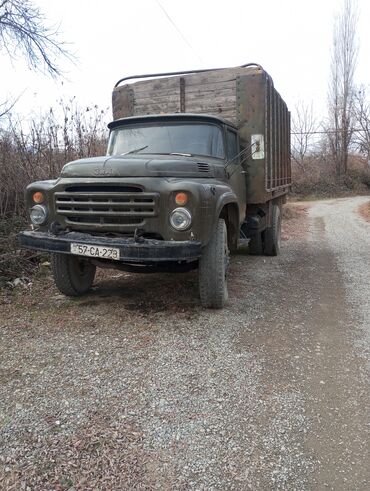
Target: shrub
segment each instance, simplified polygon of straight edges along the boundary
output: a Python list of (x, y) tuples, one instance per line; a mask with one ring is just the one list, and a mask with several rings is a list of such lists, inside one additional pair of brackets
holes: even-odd
[(60, 101), (58, 109), (53, 109), (36, 119), (32, 119), (29, 124), (25, 124), (20, 119), (10, 118), (6, 127), (1, 130), (0, 137), (0, 217), (25, 216), (24, 201), (24, 192), (27, 185), (31, 182), (38, 180), (56, 178), (66, 162), (80, 158), (105, 154), (107, 133), (105, 121), (107, 111), (99, 110), (96, 106), (82, 110), (72, 100), (68, 105)]
[(105, 154), (107, 133), (105, 121), (107, 112), (96, 107), (80, 109), (73, 100), (66, 104), (61, 100), (58, 107), (26, 124), (19, 118), (10, 118), (0, 131), (0, 287), (8, 281), (23, 276), (29, 276), (34, 271), (43, 255), (30, 251), (19, 250), (17, 243), (17, 233), (26, 227), (28, 220), (24, 200), (25, 187), (32, 181), (56, 178), (66, 162), (80, 158)]

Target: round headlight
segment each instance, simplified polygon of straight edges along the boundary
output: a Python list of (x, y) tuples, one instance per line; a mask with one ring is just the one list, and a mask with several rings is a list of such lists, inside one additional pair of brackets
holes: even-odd
[(192, 217), (189, 211), (185, 208), (175, 208), (177, 209), (173, 210), (170, 216), (170, 223), (172, 227), (176, 230), (182, 231), (188, 229), (190, 226), (192, 221)]
[(30, 209), (30, 218), (33, 224), (36, 225), (41, 225), (46, 222), (47, 216), (47, 210), (45, 206), (41, 205), (36, 205)]

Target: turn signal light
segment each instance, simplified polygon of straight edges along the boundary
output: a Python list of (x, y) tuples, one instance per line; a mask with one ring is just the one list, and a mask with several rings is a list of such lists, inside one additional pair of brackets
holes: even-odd
[(44, 200), (44, 196), (42, 192), (35, 192), (32, 197), (33, 201), (38, 204), (43, 202)]
[(180, 206), (184, 206), (188, 201), (188, 196), (187, 194), (183, 192), (180, 192), (176, 194), (175, 199), (176, 204)]

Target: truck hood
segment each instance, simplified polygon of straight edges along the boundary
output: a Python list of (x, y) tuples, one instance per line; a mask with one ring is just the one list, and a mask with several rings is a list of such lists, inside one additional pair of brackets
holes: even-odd
[[(61, 177), (150, 177), (215, 177), (215, 171), (219, 166), (222, 170), (219, 159), (205, 158), (187, 157), (171, 155), (121, 155), (123, 156), (101, 157), (97, 157), (78, 160), (69, 163), (64, 166), (61, 173)], [(214, 167), (215, 159), (219, 165)]]

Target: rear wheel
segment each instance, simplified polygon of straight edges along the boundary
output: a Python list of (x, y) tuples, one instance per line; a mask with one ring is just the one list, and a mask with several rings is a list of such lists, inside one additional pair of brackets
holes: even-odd
[(215, 232), (211, 239), (205, 248), (199, 261), (199, 286), (201, 305), (206, 308), (220, 309), (224, 306), (228, 298), (227, 281), (227, 276), (229, 264), (229, 253), (227, 237), (227, 228), (224, 220), (219, 218)]
[(264, 252), (263, 247), (263, 243), (262, 234), (259, 232), (257, 232), (256, 235), (252, 236), (248, 244), (249, 254), (254, 255), (263, 255)]
[(271, 226), (265, 230), (263, 238), (264, 242), (264, 251), (265, 255), (272, 256), (276, 256), (280, 253), (281, 237), (281, 212), (280, 205), (273, 205), (272, 214)]
[(51, 253), (51, 267), (55, 283), (58, 289), (64, 294), (68, 296), (79, 296), (90, 290), (94, 280), (96, 268), (90, 261), (76, 256), (58, 253)]

